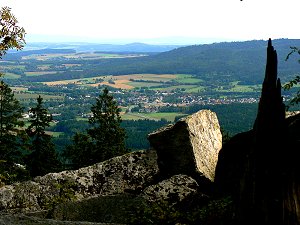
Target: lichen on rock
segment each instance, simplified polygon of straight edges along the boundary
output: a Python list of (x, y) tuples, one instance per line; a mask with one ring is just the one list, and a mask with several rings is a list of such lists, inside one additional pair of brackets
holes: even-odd
[(198, 112), (180, 120), (173, 125), (166, 126), (148, 135), (148, 138), (152, 147), (157, 151), (159, 167), (162, 173), (168, 176), (179, 174), (187, 174), (189, 175), (199, 173), (211, 181), (213, 181), (218, 158), (218, 154), (222, 146), (222, 137), (218, 120), (216, 114), (209, 110), (202, 110)]
[(0, 188), (0, 208), (2, 211), (15, 212), (23, 212), (44, 210), (53, 208), (54, 206), (63, 202), (79, 200), (90, 197), (112, 195), (127, 192), (139, 192), (154, 180), (158, 173), (157, 158), (155, 151), (138, 151), (110, 159), (106, 161), (87, 167), (71, 171), (65, 171), (58, 173), (51, 173), (41, 177), (37, 177), (32, 181), (17, 183)]

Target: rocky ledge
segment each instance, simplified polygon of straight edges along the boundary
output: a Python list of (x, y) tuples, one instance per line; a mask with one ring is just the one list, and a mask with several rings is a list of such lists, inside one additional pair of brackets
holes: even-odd
[[(82, 222), (75, 222), (71, 224), (96, 224), (100, 223), (121, 224), (147, 224), (149, 216), (151, 221), (163, 216), (167, 222), (178, 216), (177, 209), (184, 215), (196, 205), (206, 205), (210, 198), (208, 193), (204, 192), (206, 183), (214, 180), (216, 166), (219, 152), (222, 146), (222, 138), (218, 121), (216, 114), (208, 110), (203, 110), (177, 122), (177, 123), (158, 130), (148, 136), (153, 149), (129, 153), (88, 167), (77, 170), (64, 171), (59, 173), (51, 173), (41, 177), (37, 177), (31, 181), (17, 183), (0, 188), (0, 210), (4, 213), (15, 213), (13, 214), (2, 214), (2, 221), (8, 221), (4, 224), (70, 224), (68, 221), (88, 221), (94, 223)], [(202, 181), (199, 177), (205, 178), (206, 182)]]

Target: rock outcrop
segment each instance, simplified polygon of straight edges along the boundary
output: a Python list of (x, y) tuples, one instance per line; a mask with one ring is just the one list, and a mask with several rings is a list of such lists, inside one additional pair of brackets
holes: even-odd
[[(5, 186), (0, 189), (0, 210), (4, 213), (24, 213), (30, 217), (20, 214), (4, 216), (10, 225), (9, 220), (16, 221), (21, 218), (29, 224), (33, 221), (46, 224), (61, 224), (60, 220), (118, 223), (129, 222), (133, 220), (146, 219), (147, 222), (147, 216), (153, 217), (152, 212), (162, 213), (167, 217), (175, 218), (179, 215), (184, 215), (195, 206), (200, 207), (208, 203), (209, 199), (208, 193), (202, 193), (206, 182), (213, 182), (215, 175), (215, 169), (219, 151), (222, 145), (222, 138), (218, 121), (216, 114), (208, 110), (202, 110), (178, 122), (174, 125), (163, 128), (149, 135), (149, 139), (154, 149), (130, 153), (87, 167), (76, 170), (65, 171), (58, 173), (51, 173), (41, 177), (37, 177), (30, 181)], [(51, 218), (56, 220), (47, 220), (43, 218)], [(191, 177), (204, 178), (198, 180)], [(78, 221), (72, 224), (80, 224)], [(147, 214), (146, 218), (143, 213)]]
[[(183, 201), (187, 198), (191, 198), (194, 196), (199, 194), (199, 186), (197, 182), (192, 178), (186, 175), (176, 175), (168, 179), (160, 182), (158, 184), (152, 185), (143, 190), (141, 195), (146, 201), (151, 202), (168, 202), (172, 206), (179, 203)], [(207, 199), (207, 196), (203, 195), (203, 199)]]
[(253, 130), (235, 136), (229, 142), (225, 144), (220, 152), (216, 173), (216, 183), (223, 194), (231, 194), (234, 198), (236, 224), (276, 224), (280, 225), (287, 224), (300, 224), (300, 176), (299, 155), (300, 137), (299, 126), (300, 116), (296, 115), (285, 118), (285, 109), (281, 94), (281, 86), (280, 81), (277, 77), (277, 55), (269, 39), (267, 51), (267, 61), (265, 77), (256, 120), (254, 125)]
[(173, 125), (169, 125), (149, 134), (148, 139), (151, 145), (157, 152), (159, 169), (162, 174), (167, 177), (178, 174), (185, 174), (193, 176), (197, 173), (211, 181), (213, 181), (215, 176), (215, 169), (218, 158), (218, 154), (222, 146), (222, 137), (218, 120), (216, 114), (208, 110), (202, 110), (179, 121)]
[(3, 211), (21, 211), (19, 212), (46, 210), (51, 208), (55, 205), (67, 201), (74, 201), (97, 196), (103, 196), (129, 192), (141, 192), (147, 186), (153, 183), (158, 174), (157, 157), (155, 151), (139, 151), (121, 156), (87, 167), (72, 171), (65, 171), (58, 173), (54, 173), (48, 174), (42, 177), (37, 177), (32, 181), (17, 183), (0, 188), (0, 209)]
[(259, 103), (258, 111), (253, 130), (253, 146), (247, 158), (244, 176), (240, 179), (240, 183), (236, 205), (236, 209), (237, 221), (241, 224), (254, 224), (258, 223), (265, 224), (283, 224), (283, 197), (285, 177), (288, 171), (287, 166), (288, 161), (286, 156), (290, 154), (284, 150), (288, 142), (287, 137), (287, 128), (285, 118), (285, 107), (281, 93), (281, 85), (280, 80), (277, 76), (277, 54), (273, 47), (270, 39), (268, 42), (267, 53), (267, 59), (264, 82), (263, 83), (261, 97)]
[(0, 214), (0, 225), (122, 225), (120, 224), (114, 224), (100, 223), (86, 222), (66, 221), (59, 221), (51, 219), (45, 219), (37, 217), (32, 217), (21, 214), (11, 215), (13, 214)]
[(168, 179), (147, 187), (139, 194), (135, 195), (126, 193), (116, 195), (102, 196), (86, 199), (81, 201), (64, 203), (59, 205), (55, 208), (51, 217), (57, 220), (82, 221), (100, 221), (108, 223), (127, 223), (139, 216), (138, 211), (142, 209), (151, 210), (151, 208), (159, 206), (174, 208), (186, 204), (186, 202), (196, 198), (203, 203), (207, 202), (209, 198), (203, 194), (199, 194), (199, 186), (194, 179), (185, 175), (176, 175)]

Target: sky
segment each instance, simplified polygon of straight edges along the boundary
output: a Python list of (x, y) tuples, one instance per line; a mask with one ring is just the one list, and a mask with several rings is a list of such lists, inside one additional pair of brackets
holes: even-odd
[(252, 40), (284, 38), (300, 38), (298, 11), (300, 4), (300, 0), (180, 0), (55, 0), (0, 0), (0, 7), (8, 5), (26, 31), (29, 41), (58, 41), (121, 42), (163, 42), (195, 42), (199, 41), (205, 42), (247, 40)]

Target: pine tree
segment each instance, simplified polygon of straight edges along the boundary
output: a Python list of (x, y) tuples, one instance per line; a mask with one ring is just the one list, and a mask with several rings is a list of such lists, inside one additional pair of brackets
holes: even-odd
[(61, 164), (58, 159), (54, 144), (53, 144), (51, 136), (45, 133), (45, 129), (50, 126), (50, 122), (52, 121), (52, 115), (49, 115), (47, 109), (43, 107), (43, 100), (40, 95), (37, 99), (37, 103), (36, 107), (29, 109), (30, 119), (30, 124), (26, 131), (31, 140), (30, 148), (31, 152), (28, 156), (26, 162), (27, 160), (27, 165), (30, 172), (31, 176), (43, 175), (50, 172), (57, 172), (61, 168)]
[(94, 163), (94, 159), (93, 158), (92, 153), (94, 146), (91, 139), (89, 135), (82, 133), (76, 133), (73, 138), (73, 144), (68, 146), (63, 154), (63, 156), (66, 160), (65, 165), (66, 163), (67, 169), (71, 168), (78, 169), (78, 168), (88, 166)]
[(96, 104), (91, 107), (92, 115), (89, 119), (89, 122), (93, 127), (88, 130), (88, 133), (94, 141), (95, 147), (94, 151), (92, 155), (98, 161), (102, 161), (110, 158), (116, 156), (121, 155), (126, 153), (127, 151), (125, 147), (125, 136), (126, 138), (125, 130), (121, 126), (121, 122), (120, 109), (119, 109), (116, 101), (114, 100), (112, 95), (109, 95), (109, 92), (107, 88), (105, 88), (102, 94), (96, 100)]
[[(15, 98), (10, 88), (1, 80), (0, 87), (0, 183), (2, 182), (9, 183), (26, 178), (25, 173), (20, 172), (19, 168), (15, 168), (16, 163), (21, 161), (22, 154), (21, 149), (22, 138), (25, 137), (24, 133), (25, 132), (18, 128), (24, 126), (20, 119), (22, 118), (22, 112), (23, 110), (19, 103)], [(14, 48), (18, 50), (22, 49), (25, 42), (25, 32), (24, 28), (20, 27), (16, 18), (12, 13), (10, 7), (0, 7), (0, 60), (6, 54), (7, 50)], [(0, 71), (0, 76), (4, 75)]]
[(22, 119), (23, 108), (21, 106), (18, 100), (15, 98), (13, 93), (9, 86), (2, 81), (0, 83), (0, 159), (11, 162), (20, 162), (21, 154), (21, 142), (20, 137), (22, 137), (22, 130), (19, 128), (23, 127), (24, 123), (21, 119)]
[(91, 107), (92, 115), (89, 122), (92, 127), (87, 130), (87, 134), (76, 134), (73, 139), (73, 145), (68, 146), (64, 154), (65, 158), (69, 159), (75, 168), (91, 165), (95, 163), (103, 161), (113, 157), (127, 153), (128, 151), (125, 147), (125, 130), (121, 126), (120, 110), (117, 105), (111, 94), (110, 96), (106, 87), (96, 100), (96, 104)]

